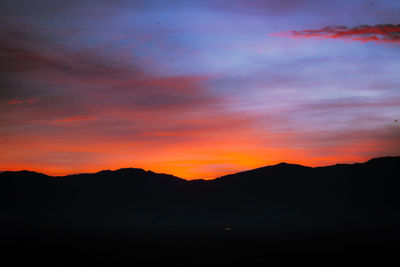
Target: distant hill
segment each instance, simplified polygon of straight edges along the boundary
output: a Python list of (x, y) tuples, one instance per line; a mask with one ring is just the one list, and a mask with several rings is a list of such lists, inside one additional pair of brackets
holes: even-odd
[[(362, 164), (343, 164), (314, 168), (284, 163), (229, 175), (212, 180), (201, 180), (189, 181), (170, 175), (130, 168), (95, 173), (53, 177), (29, 171), (9, 172), (0, 173), (0, 232), (4, 244), (18, 240), (41, 242), (52, 240), (63, 240), (68, 236), (73, 236), (78, 240), (133, 240), (150, 240), (167, 235), (174, 240), (184, 237), (202, 241), (207, 236), (212, 239), (230, 238), (274, 242), (285, 240), (290, 244), (318, 236), (342, 236), (346, 242), (353, 242), (353, 235), (386, 244), (387, 239), (399, 241), (400, 212), (400, 181), (399, 177), (400, 157), (387, 157), (373, 159)], [(131, 261), (135, 262), (137, 258), (133, 257)]]

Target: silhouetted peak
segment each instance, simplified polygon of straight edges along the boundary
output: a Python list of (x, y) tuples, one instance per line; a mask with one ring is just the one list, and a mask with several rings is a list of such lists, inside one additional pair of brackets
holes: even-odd
[(234, 181), (247, 182), (251, 179), (257, 179), (261, 178), (263, 179), (267, 177), (270, 178), (276, 177), (278, 175), (285, 175), (289, 177), (300, 171), (305, 170), (311, 169), (311, 167), (304, 166), (295, 164), (291, 164), (284, 162), (275, 165), (271, 165), (254, 169), (241, 172), (220, 177), (214, 180), (222, 181), (227, 180)]
[(273, 167), (304, 167), (304, 166), (296, 164), (293, 164), (285, 162), (281, 162), (281, 163), (274, 165), (270, 166)]
[(116, 171), (118, 172), (129, 173), (133, 172), (135, 173), (139, 172), (142, 173), (146, 172), (146, 171), (140, 168), (121, 168)]
[(274, 166), (287, 166), (292, 164), (286, 162), (282, 162), (275, 165), (271, 165)]
[(22, 171), (5, 171), (0, 173), (0, 175), (8, 176), (9, 175), (27, 176), (47, 176), (47, 175), (40, 173), (32, 171), (24, 170), (20, 170)]
[(158, 173), (148, 170), (148, 171), (138, 168), (123, 168), (115, 170), (104, 170), (96, 173), (90, 176), (97, 178), (101, 178), (101, 180), (106, 182), (110, 181), (114, 182), (117, 180), (123, 179), (123, 180), (136, 183), (137, 182), (145, 182), (143, 183), (152, 182), (159, 182), (161, 183), (171, 181), (187, 181), (183, 179), (169, 174)]
[(121, 168), (113, 171), (111, 170), (104, 170), (97, 173), (95, 174), (100, 174), (111, 175), (115, 174), (124, 175), (133, 175), (142, 174), (146, 173), (146, 171), (142, 169), (138, 168)]
[(309, 167), (297, 164), (292, 164), (284, 162), (281, 162), (281, 163), (258, 168), (253, 170), (248, 171), (250, 172), (255, 171), (263, 171), (278, 170), (280, 171), (298, 169), (307, 169), (311, 167)]
[(394, 162), (399, 161), (400, 163), (400, 156), (394, 156), (396, 157), (390, 156), (386, 156), (388, 157), (384, 157), (374, 158), (366, 162), (366, 164), (382, 164), (390, 162)]

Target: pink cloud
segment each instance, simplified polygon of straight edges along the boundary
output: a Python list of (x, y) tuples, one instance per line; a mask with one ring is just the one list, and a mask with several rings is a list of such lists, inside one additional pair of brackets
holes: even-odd
[(75, 115), (77, 116), (73, 116), (67, 117), (56, 121), (61, 122), (69, 122), (84, 121), (88, 121), (93, 120), (98, 118), (97, 116), (91, 115)]
[(38, 98), (32, 98), (34, 99), (30, 99), (26, 100), (26, 102), (32, 104), (38, 101)]
[(17, 104), (21, 104), (25, 102), (22, 100), (11, 100), (13, 101), (9, 101), (8, 104), (12, 105)]
[(277, 36), (293, 38), (320, 38), (324, 39), (333, 38), (343, 39), (352, 41), (367, 42), (375, 42), (379, 44), (384, 43), (393, 43), (400, 44), (400, 25), (386, 24), (381, 24), (379, 25), (364, 25), (351, 28), (344, 26), (331, 26), (325, 27), (321, 29), (315, 29), (296, 31), (292, 31), (272, 34), (273, 36)]
[(12, 105), (19, 104), (27, 103), (32, 104), (38, 101), (38, 98), (32, 98), (34, 99), (21, 100), (17, 100), (19, 99), (9, 101), (8, 104)]

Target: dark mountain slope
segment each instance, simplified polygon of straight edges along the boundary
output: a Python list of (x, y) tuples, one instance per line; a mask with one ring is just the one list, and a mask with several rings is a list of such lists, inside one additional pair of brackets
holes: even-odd
[[(352, 259), (360, 260), (353, 253), (354, 247), (361, 249), (365, 244), (376, 253), (393, 249), (400, 239), (400, 196), (400, 181), (397, 176), (400, 168), (400, 157), (385, 157), (371, 160), (361, 164), (341, 164), (332, 166), (313, 168), (283, 163), (225, 176), (209, 181), (202, 180), (188, 181), (169, 175), (136, 169), (124, 169), (87, 174), (72, 175), (63, 177), (52, 177), (28, 171), (0, 173), (0, 233), (4, 244), (15, 241), (46, 243), (74, 239), (74, 244), (97, 241), (121, 257), (120, 246), (132, 246), (142, 252), (131, 255), (127, 252), (128, 262), (136, 262), (142, 255), (149, 255), (139, 244), (150, 243), (159, 246), (164, 241), (172, 246), (164, 250), (174, 256), (166, 262), (177, 260), (177, 250), (183, 249), (191, 261), (196, 262), (203, 257), (191, 255), (191, 249), (203, 250), (210, 247), (233, 258), (232, 250), (257, 251), (276, 247), (276, 253), (284, 253), (279, 244), (285, 243), (284, 247), (291, 247), (290, 254), (299, 243), (307, 249), (307, 253), (324, 253), (310, 245), (317, 239), (323, 249), (336, 251), (336, 246), (350, 246)], [(109, 242), (117, 242), (119, 249), (115, 250), (108, 247)], [(241, 259), (247, 262), (250, 257), (243, 255)], [(96, 254), (101, 251), (96, 248), (91, 251)], [(237, 245), (233, 249), (230, 242)], [(259, 255), (261, 261), (267, 260)]]

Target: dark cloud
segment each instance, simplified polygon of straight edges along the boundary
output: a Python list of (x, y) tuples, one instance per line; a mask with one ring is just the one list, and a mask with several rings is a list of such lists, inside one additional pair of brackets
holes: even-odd
[(92, 48), (90, 49), (84, 47), (72, 50), (71, 48), (57, 41), (58, 37), (56, 34), (49, 32), (42, 28), (32, 28), (32, 26), (27, 29), (21, 24), (13, 24), (2, 21), (0, 21), (3, 25), (0, 28), (0, 33), (3, 37), (0, 41), (0, 71), (10, 73), (19, 73), (23, 74), (30, 71), (49, 71), (55, 73), (61, 73), (83, 79), (94, 78), (121, 78), (124, 76), (139, 77), (143, 74), (138, 67), (116, 60), (101, 54), (101, 49)]
[(2, 37), (0, 41), (0, 85), (2, 89), (0, 95), (0, 104), (34, 103), (40, 98), (40, 105), (33, 110), (26, 107), (22, 109), (7, 109), (7, 113), (24, 113), (22, 121), (34, 119), (45, 116), (47, 120), (59, 120), (84, 114), (115, 112), (120, 111), (129, 112), (135, 110), (169, 110), (168, 112), (191, 110), (201, 106), (207, 106), (219, 100), (208, 93), (202, 84), (209, 78), (205, 76), (180, 76), (160, 77), (156, 74), (142, 70), (140, 60), (127, 60), (122, 56), (114, 56), (109, 54), (107, 50), (100, 46), (93, 48), (74, 46), (68, 45), (58, 41), (58, 37), (45, 29), (31, 26), (27, 29), (21, 24), (3, 21), (0, 30)]
[(12, 105), (16, 104), (20, 104), (27, 103), (32, 104), (38, 101), (38, 98), (31, 98), (33, 99), (21, 100), (17, 99), (9, 101), (8, 104)]
[(73, 116), (65, 118), (58, 120), (60, 122), (71, 122), (84, 121), (93, 120), (97, 118), (97, 116), (89, 115), (75, 115), (77, 116)]
[(400, 24), (396, 25), (392, 24), (381, 24), (377, 25), (363, 25), (351, 28), (344, 26), (333, 26), (325, 27), (321, 29), (315, 29), (296, 31), (292, 31), (281, 33), (273, 34), (276, 36), (280, 36), (294, 38), (320, 38), (324, 39), (329, 38), (335, 38), (348, 40), (353, 41), (365, 42), (388, 43), (393, 43), (400, 44)]
[(341, 99), (321, 100), (317, 103), (310, 103), (302, 106), (301, 109), (312, 110), (327, 110), (331, 111), (345, 109), (352, 109), (350, 110), (359, 109), (385, 108), (391, 108), (400, 106), (400, 99), (374, 99), (374, 100), (357, 97), (358, 98), (345, 98)]
[(21, 100), (12, 100), (8, 102), (8, 104), (13, 105), (17, 104), (21, 104), (25, 102)]

